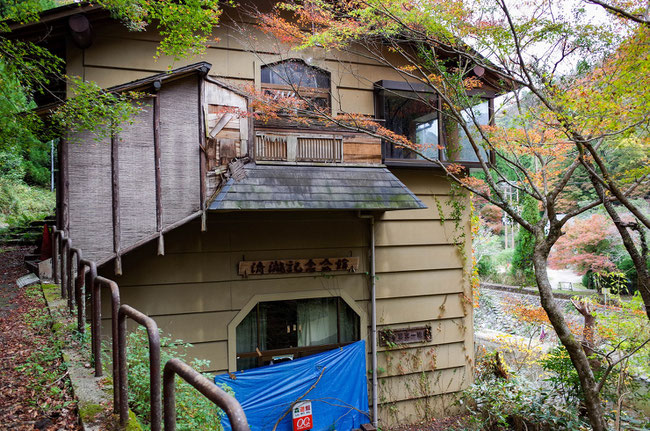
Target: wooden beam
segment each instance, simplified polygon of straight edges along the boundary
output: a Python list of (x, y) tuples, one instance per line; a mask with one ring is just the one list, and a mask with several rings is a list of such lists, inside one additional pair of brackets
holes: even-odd
[[(201, 216), (202, 211), (197, 211), (179, 221), (169, 225), (165, 227), (161, 233), (154, 233), (121, 250), (121, 255), (128, 253), (155, 239), (160, 237), (160, 234), (165, 234), (183, 225), (188, 223), (197, 218)], [(99, 267), (105, 264), (109, 261), (116, 258), (116, 255), (110, 255), (112, 256), (96, 261), (97, 267)]]
[(115, 256), (115, 275), (122, 275), (122, 270), (120, 246), (121, 229), (120, 222), (120, 210), (119, 175), (119, 154), (118, 150), (119, 142), (119, 138), (116, 133), (112, 133), (111, 138), (111, 162), (112, 184), (112, 210), (113, 232), (113, 245)]
[(215, 138), (218, 133), (228, 124), (233, 117), (234, 115), (231, 113), (224, 113), (213, 129), (210, 132), (210, 136), (211, 138)]
[(164, 241), (162, 237), (163, 219), (162, 192), (161, 154), (160, 108), (160, 97), (155, 97), (153, 100), (153, 131), (155, 178), (156, 215), (156, 230), (159, 235), (158, 249), (157, 254), (160, 255), (164, 255)]

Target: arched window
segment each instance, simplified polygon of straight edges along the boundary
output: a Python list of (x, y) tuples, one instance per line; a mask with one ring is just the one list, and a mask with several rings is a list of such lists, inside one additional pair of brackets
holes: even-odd
[(236, 328), (237, 371), (294, 359), (328, 350), (360, 340), (360, 318), (345, 301), (338, 297), (328, 297), (278, 301), (259, 302)]
[(299, 96), (307, 100), (311, 108), (330, 109), (330, 92), (331, 82), (329, 73), (319, 68), (306, 64), (303, 60), (293, 59), (283, 61), (276, 63), (262, 66), (261, 71), (261, 85), (263, 90), (269, 94), (275, 94), (287, 97), (292, 97)]

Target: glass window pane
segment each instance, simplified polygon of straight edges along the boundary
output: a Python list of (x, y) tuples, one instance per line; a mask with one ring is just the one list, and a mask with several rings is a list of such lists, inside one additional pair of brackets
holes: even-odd
[(307, 65), (300, 61), (286, 61), (268, 66), (261, 67), (261, 82), (264, 83), (280, 85), (289, 85), (301, 87), (318, 88), (330, 88), (330, 82), (329, 75), (325, 72), (313, 67)]
[(296, 301), (278, 301), (270, 302), (260, 303), (260, 309), (261, 321), (264, 327), (261, 331), (265, 336), (266, 345), (264, 350), (271, 350), (295, 347), (297, 346), (297, 317), (296, 313), (297, 307)]
[[(263, 353), (271, 350), (292, 348), (296, 350), (288, 353), (296, 358), (315, 353), (313, 350), (300, 352), (299, 347), (332, 345), (332, 344), (353, 342), (359, 340), (360, 328), (360, 318), (344, 301), (337, 297), (265, 302), (256, 306), (236, 328), (236, 348), (238, 354), (255, 352), (257, 347)], [(260, 359), (256, 356), (251, 358), (237, 358), (237, 370), (243, 370), (261, 365)], [(269, 363), (268, 358), (264, 358), (264, 363)]]
[[(257, 343), (257, 307), (255, 307), (236, 328), (236, 348), (238, 353), (251, 352), (255, 351)], [(252, 368), (257, 366), (257, 358), (237, 358), (237, 370), (243, 370)]]
[[(415, 95), (415, 93), (391, 91), (383, 91), (385, 127), (394, 132), (404, 136), (419, 146), (419, 151), (431, 159), (438, 159), (439, 132), (438, 123), (438, 117), (435, 107), (437, 102), (434, 95)], [(391, 154), (386, 154), (386, 158), (415, 159), (425, 159), (409, 149), (393, 146), (389, 150)]]
[(333, 344), (337, 343), (337, 303), (336, 298), (320, 298), (316, 299), (299, 300), (297, 305), (298, 337), (298, 346), (309, 346)]
[(358, 316), (345, 301), (339, 299), (340, 304), (339, 307), (340, 331), (341, 331), (340, 338), (340, 343), (350, 343), (359, 340), (360, 336), (360, 320)]
[[(471, 145), (468, 137), (464, 130), (455, 122), (450, 119), (450, 117), (445, 117), (446, 156), (448, 160), (463, 161), (472, 161), (477, 162), (478, 158)], [(474, 121), (474, 117), (480, 125), (489, 125), (489, 100), (484, 100), (471, 108), (464, 110), (461, 114), (466, 123), (475, 142), (479, 144), (482, 142), (479, 131)], [(488, 161), (488, 154), (486, 150), (481, 148), (481, 154), (484, 160)]]

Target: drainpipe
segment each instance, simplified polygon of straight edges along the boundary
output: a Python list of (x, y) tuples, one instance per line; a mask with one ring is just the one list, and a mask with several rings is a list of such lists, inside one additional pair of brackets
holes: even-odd
[(373, 215), (362, 215), (359, 211), (358, 218), (369, 219), (370, 225), (370, 269), (371, 291), (371, 345), (372, 367), (372, 415), (373, 425), (376, 429), (378, 425), (378, 389), (377, 366), (377, 336), (376, 313), (376, 276), (375, 265), (376, 261), (375, 256), (375, 229), (374, 231), (375, 220)]

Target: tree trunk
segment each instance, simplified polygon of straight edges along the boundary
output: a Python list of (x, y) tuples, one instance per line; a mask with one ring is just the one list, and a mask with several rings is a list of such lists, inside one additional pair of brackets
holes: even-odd
[[(616, 209), (613, 204), (607, 197), (602, 186), (590, 171), (590, 179), (600, 199), (602, 199), (604, 207), (613, 222), (619, 233), (623, 243), (634, 265), (637, 272), (638, 288), (645, 306), (647, 316), (650, 320), (650, 275), (647, 268), (647, 261), (648, 249), (643, 226), (626, 224), (621, 219)], [(641, 253), (637, 248), (631, 235), (628, 229), (634, 229), (638, 229), (641, 243)]]
[(540, 295), (541, 304), (548, 316), (551, 323), (561, 342), (566, 349), (578, 374), (585, 401), (588, 417), (594, 431), (603, 431), (607, 430), (597, 385), (589, 361), (580, 343), (574, 336), (567, 325), (563, 314), (553, 295), (550, 283), (547, 274), (547, 260), (549, 247), (545, 242), (538, 239), (533, 256), (533, 261), (536, 279)]

